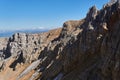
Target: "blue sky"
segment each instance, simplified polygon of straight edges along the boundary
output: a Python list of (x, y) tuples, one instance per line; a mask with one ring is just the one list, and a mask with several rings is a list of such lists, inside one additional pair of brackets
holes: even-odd
[(107, 3), (110, 0), (0, 0), (0, 30), (8, 30), (21, 29), (25, 29), (42, 28), (52, 28), (61, 27), (64, 22), (68, 20), (78, 20), (85, 17), (86, 15), (86, 14), (91, 6), (96, 5), (98, 9), (102, 8), (103, 4)]

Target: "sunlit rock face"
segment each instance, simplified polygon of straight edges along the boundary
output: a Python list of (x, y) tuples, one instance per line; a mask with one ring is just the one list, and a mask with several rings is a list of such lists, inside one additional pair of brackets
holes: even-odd
[(119, 69), (120, 65), (119, 59), (120, 60), (119, 56), (120, 50), (120, 11), (119, 4), (120, 6), (119, 0), (115, 2), (110, 4), (110, 3), (104, 6), (103, 9), (99, 10), (94, 6), (90, 8), (89, 12), (87, 14), (86, 18), (80, 21), (68, 21), (63, 24), (63, 28), (61, 32), (61, 35), (46, 48), (46, 50), (43, 50), (44, 57), (41, 55), (40, 59), (42, 59), (42, 63), (41, 63), (40, 67), (44, 67), (44, 70), (39, 72), (40, 74), (39, 78), (37, 79), (44, 80), (48, 80), (46, 79), (53, 80), (57, 80), (55, 79), (62, 80), (118, 80), (120, 79), (119, 75), (120, 73)]
[(17, 33), (8, 39), (10, 40), (7, 39), (4, 50), (1, 48), (2, 51), (0, 53), (2, 57), (3, 55), (0, 65), (0, 79), (5, 80), (9, 80), (11, 77), (11, 80), (65, 80), (119, 80), (120, 78), (120, 0), (116, 0), (110, 2), (103, 6), (102, 10), (97, 10), (96, 6), (91, 7), (87, 14), (86, 18), (76, 21), (73, 20), (67, 21), (63, 24), (63, 28), (52, 30), (48, 32), (39, 34), (33, 34)]

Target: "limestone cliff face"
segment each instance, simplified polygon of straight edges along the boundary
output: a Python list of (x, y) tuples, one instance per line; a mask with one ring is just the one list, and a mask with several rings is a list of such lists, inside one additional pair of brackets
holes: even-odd
[[(120, 78), (120, 0), (114, 1), (116, 2), (105, 4), (101, 10), (97, 10), (96, 6), (91, 7), (88, 13), (87, 14), (86, 18), (82, 19), (83, 20), (73, 21), (73, 20), (65, 22), (62, 29), (58, 29), (50, 31), (46, 33), (38, 34), (30, 34), (18, 33), (14, 35), (9, 39), (4, 55), (6, 56), (5, 57), (2, 64), (1, 65), (0, 79), (7, 80), (60, 80), (119, 80)], [(9, 74), (12, 73), (12, 75)], [(7, 64), (4, 63), (9, 63)]]
[[(36, 61), (37, 61), (40, 54), (43, 49), (47, 46), (49, 42), (53, 40), (55, 38), (59, 36), (61, 31), (61, 28), (57, 29), (55, 29), (48, 32), (37, 34), (33, 34), (17, 33), (12, 36), (13, 37), (7, 38), (2, 38), (0, 39), (1, 43), (0, 44), (1, 45), (0, 52), (1, 50), (0, 57), (0, 72), (1, 70), (0, 75), (0, 79), (5, 80), (16, 80), (17, 78), (22, 72), (23, 71), (30, 65), (32, 65), (32, 66), (32, 69), (30, 69), (30, 71), (28, 69), (27, 73), (34, 69), (33, 68), (34, 66), (36, 66), (31, 64)], [(4, 76), (3, 74), (4, 72)], [(28, 77), (29, 79), (29, 76)]]
[(5, 55), (4, 55), (8, 42), (8, 38), (0, 38), (0, 60), (4, 59), (5, 57)]
[[(120, 50), (120, 4), (119, 0), (117, 2), (109, 4), (106, 4), (99, 12), (94, 5), (88, 13), (85, 19), (80, 21), (69, 21), (64, 23), (63, 28), (60, 35), (56, 40), (52, 41), (51, 45), (50, 45), (45, 49), (41, 55), (40, 59), (42, 59), (42, 61), (39, 68), (38, 69), (44, 68), (43, 70), (38, 73), (42, 74), (38, 77), (38, 79), (43, 80), (48, 80), (46, 79), (53, 80), (119, 80), (120, 78), (120, 60), (119, 56)], [(55, 46), (52, 45), (56, 44), (55, 45)]]

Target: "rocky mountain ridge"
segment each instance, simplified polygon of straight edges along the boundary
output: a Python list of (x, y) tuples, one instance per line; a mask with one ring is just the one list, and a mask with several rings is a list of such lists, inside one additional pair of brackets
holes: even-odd
[(96, 6), (91, 7), (88, 13), (87, 14), (86, 18), (76, 21), (70, 20), (72, 21), (68, 21), (63, 24), (63, 28), (53, 30), (46, 33), (38, 34), (31, 34), (17, 33), (15, 34), (6, 41), (6, 46), (4, 49), (2, 54), (3, 54), (0, 66), (0, 79), (5, 80), (119, 80), (120, 78), (120, 0), (114, 1), (116, 2), (105, 4), (101, 10), (97, 10)]

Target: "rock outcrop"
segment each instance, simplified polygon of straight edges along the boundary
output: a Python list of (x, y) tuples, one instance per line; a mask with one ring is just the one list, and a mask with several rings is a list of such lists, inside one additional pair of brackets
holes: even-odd
[[(56, 41), (52, 41), (51, 47), (49, 44), (48, 47), (43, 52), (44, 56), (43, 56), (39, 59), (43, 59), (42, 63), (40, 64), (40, 68), (42, 67), (46, 68), (42, 71), (40, 71), (40, 75), (41, 74), (37, 79), (44, 80), (90, 80), (118, 80), (120, 79), (119, 75), (120, 73), (119, 69), (120, 65), (120, 60), (119, 56), (120, 50), (120, 32), (119, 34), (120, 28), (120, 9), (119, 5), (120, 5), (119, 1), (118, 1), (114, 3), (113, 4), (104, 6), (99, 12), (94, 5), (88, 13), (86, 18), (84, 20), (83, 19), (79, 25), (78, 23), (80, 22), (76, 21), (69, 21), (65, 23), (64, 22), (63, 28), (59, 37)], [(73, 33), (77, 31), (78, 32), (76, 35)], [(54, 46), (53, 48), (54, 43), (58, 43)], [(72, 26), (72, 30), (71, 28)]]
[[(86, 18), (82, 19), (83, 20), (73, 21), (73, 20), (65, 22), (62, 29), (58, 29), (50, 31), (45, 33), (37, 34), (33, 34), (17, 33), (15, 34), (9, 39), (5, 49), (5, 54), (4, 52), (5, 57), (2, 64), (0, 64), (1, 68), (2, 67), (0, 74), (0, 78), (4, 80), (57, 80), (119, 80), (120, 78), (120, 0), (115, 1), (104, 5), (101, 10), (97, 10), (96, 6), (91, 7), (88, 13), (87, 14)], [(8, 71), (14, 74), (11, 75), (6, 71)], [(4, 78), (6, 76), (9, 78)], [(5, 64), (5, 63), (9, 63), (10, 64)], [(4, 73), (4, 75), (1, 74)], [(10, 69), (12, 68), (13, 70)]]
[[(37, 60), (39, 61), (38, 58), (41, 52), (49, 43), (51, 41), (59, 36), (61, 31), (61, 28), (58, 29), (55, 29), (48, 32), (37, 34), (32, 34), (20, 33), (16, 33), (11, 37), (9, 39), (7, 38), (1, 38), (1, 51), (2, 55), (0, 57), (2, 60), (0, 60), (0, 72), (1, 70), (0, 76), (1, 74), (0, 79), (6, 80), (7, 80), (10, 78), (8, 75), (8, 78), (6, 79), (2, 74), (3, 71), (6, 74), (3, 75), (7, 75), (8, 73), (5, 71), (3, 70), (7, 70), (11, 71), (11, 74), (9, 74), (10, 75), (12, 75), (13, 72), (16, 75), (15, 73), (21, 74), (20, 73), (22, 72), (15, 72), (19, 69), (18, 68), (22, 71), (28, 67), (30, 65)], [(36, 65), (32, 65), (30, 71), (34, 69), (33, 67)], [(17, 79), (17, 76), (15, 76), (15, 78), (10, 79), (12, 80)], [(26, 71), (27, 74), (29, 71), (28, 69), (28, 72)], [(22, 67), (20, 68), (18, 67)], [(6, 64), (8, 65), (5, 65)]]

